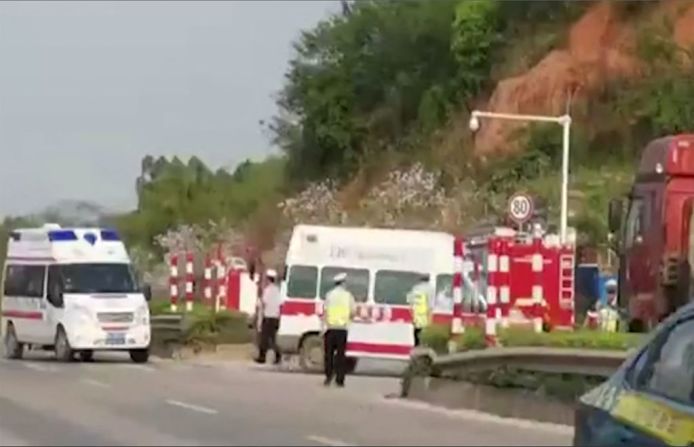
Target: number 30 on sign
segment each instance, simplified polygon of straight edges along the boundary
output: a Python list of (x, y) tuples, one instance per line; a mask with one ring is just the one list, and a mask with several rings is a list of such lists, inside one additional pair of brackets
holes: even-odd
[(516, 193), (510, 199), (508, 205), (508, 212), (511, 219), (518, 224), (521, 224), (527, 221), (532, 217), (534, 206), (532, 199), (529, 195), (521, 193)]

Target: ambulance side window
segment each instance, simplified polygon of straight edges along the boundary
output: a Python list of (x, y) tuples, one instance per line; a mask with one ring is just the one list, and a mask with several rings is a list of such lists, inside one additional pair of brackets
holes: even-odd
[(407, 305), (407, 295), (415, 284), (419, 282), (421, 274), (413, 272), (381, 270), (376, 273), (375, 278), (374, 297), (376, 303), (396, 305)]
[(289, 278), (287, 284), (287, 294), (288, 298), (297, 299), (315, 299), (317, 290), (318, 272), (317, 266), (293, 265), (289, 267)]
[(436, 295), (438, 296), (440, 295), (445, 297), (451, 299), (453, 298), (452, 287), (452, 281), (453, 275), (449, 274), (441, 274), (436, 277)]
[(335, 267), (328, 266), (321, 269), (320, 298), (324, 300), (326, 295), (333, 287), (333, 278), (337, 273), (347, 273), (347, 279), (344, 286), (353, 294), (356, 302), (366, 302), (368, 295), (370, 277), (368, 269), (358, 269)]
[(42, 298), (44, 294), (45, 273), (46, 267), (34, 265), (8, 265), (6, 270), (4, 292), (5, 296), (13, 296), (35, 298)]
[(21, 295), (20, 291), (21, 275), (21, 270), (22, 266), (8, 265), (6, 267), (4, 278), (4, 296), (16, 296)]

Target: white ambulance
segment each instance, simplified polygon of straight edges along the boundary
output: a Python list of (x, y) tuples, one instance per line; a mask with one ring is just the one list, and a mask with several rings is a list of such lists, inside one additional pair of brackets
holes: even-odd
[(148, 300), (152, 297), (149, 286), (140, 289), (124, 245), (115, 231), (97, 228), (63, 228), (54, 224), (48, 224), (41, 228), (14, 230), (10, 235), (3, 277), (1, 332), (6, 356), (13, 359), (21, 358), (25, 347), (52, 349), (59, 360), (70, 361), (77, 354), (84, 362), (92, 359), (95, 350), (117, 350), (128, 351), (133, 362), (146, 363), (149, 357), (150, 333)]
[(281, 288), (283, 300), (278, 337), (278, 343), (285, 353), (299, 353), (302, 369), (310, 371), (320, 370), (323, 362), (323, 347), (320, 335), (322, 304), (326, 294), (332, 286), (332, 279), (339, 271), (347, 274), (346, 286), (354, 295), (358, 303), (358, 319), (349, 326), (347, 354), (350, 358), (350, 368), (355, 367), (357, 358), (364, 357), (405, 360), (409, 358), (414, 342), (411, 312), (407, 302), (407, 293), (418, 282), (422, 272), (430, 274), (430, 284), (436, 291), (443, 312), (453, 313), (451, 285), (454, 263), (454, 238), (450, 233), (392, 229), (356, 228), (298, 225), (294, 228), (286, 258), (285, 275)]

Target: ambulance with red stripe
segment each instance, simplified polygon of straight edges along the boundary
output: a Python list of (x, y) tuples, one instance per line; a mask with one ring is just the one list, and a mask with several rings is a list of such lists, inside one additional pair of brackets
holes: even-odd
[(293, 230), (286, 258), (285, 277), (281, 287), (283, 299), (278, 337), (278, 343), (285, 353), (299, 353), (302, 369), (310, 371), (321, 370), (323, 358), (322, 340), (320, 336), (322, 306), (326, 293), (333, 287), (332, 279), (339, 271), (347, 274), (346, 286), (353, 294), (358, 304), (358, 318), (350, 325), (347, 350), (351, 369), (356, 365), (356, 359), (363, 357), (404, 360), (409, 358), (414, 342), (411, 310), (407, 303), (407, 294), (419, 280), (421, 273), (429, 273), (431, 287), (436, 290), (437, 304), (434, 313), (453, 314), (452, 282), (454, 266), (454, 236), (443, 232), (438, 232), (392, 229), (356, 228), (298, 225)]
[(59, 360), (70, 361), (77, 355), (83, 360), (90, 360), (95, 350), (128, 351), (133, 362), (144, 363), (149, 358), (150, 330), (148, 301), (152, 295), (149, 286), (140, 289), (124, 244), (115, 231), (101, 228), (63, 228), (54, 224), (48, 224), (41, 228), (19, 229), (11, 232), (3, 274), (3, 283), (1, 331), (6, 357), (16, 359), (21, 358), (26, 347), (52, 349)]

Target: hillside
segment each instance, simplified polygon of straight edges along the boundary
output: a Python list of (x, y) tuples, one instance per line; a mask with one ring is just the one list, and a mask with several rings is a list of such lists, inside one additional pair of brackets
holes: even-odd
[[(507, 112), (572, 115), (570, 224), (578, 228), (581, 244), (600, 247), (606, 244), (606, 210), (608, 199), (625, 192), (631, 180), (633, 166), (644, 143), (657, 136), (691, 130), (694, 114), (691, 48), (694, 43), (694, 3), (686, 1), (636, 2), (610, 2), (457, 0), (392, 2), (366, 0), (345, 3), (344, 11), (301, 33), (277, 101), (278, 110), (268, 129), (283, 156), (241, 164), (234, 172), (214, 171), (196, 158), (186, 161), (149, 156), (144, 159), (137, 182), (138, 206), (133, 212), (109, 218), (126, 237), (143, 268), (152, 268), (168, 250), (225, 242), (229, 251), (241, 251), (247, 243), (256, 246), (270, 263), (279, 263), (290, 225), (303, 222), (431, 228), (460, 232), (479, 224), (502, 220), (507, 197), (517, 190), (531, 191), (544, 206), (539, 218), (556, 223), (559, 194), (560, 130), (557, 126), (522, 126), (487, 120), (474, 136), (467, 127), (472, 108)], [(6, 220), (5, 230), (15, 222)]]

